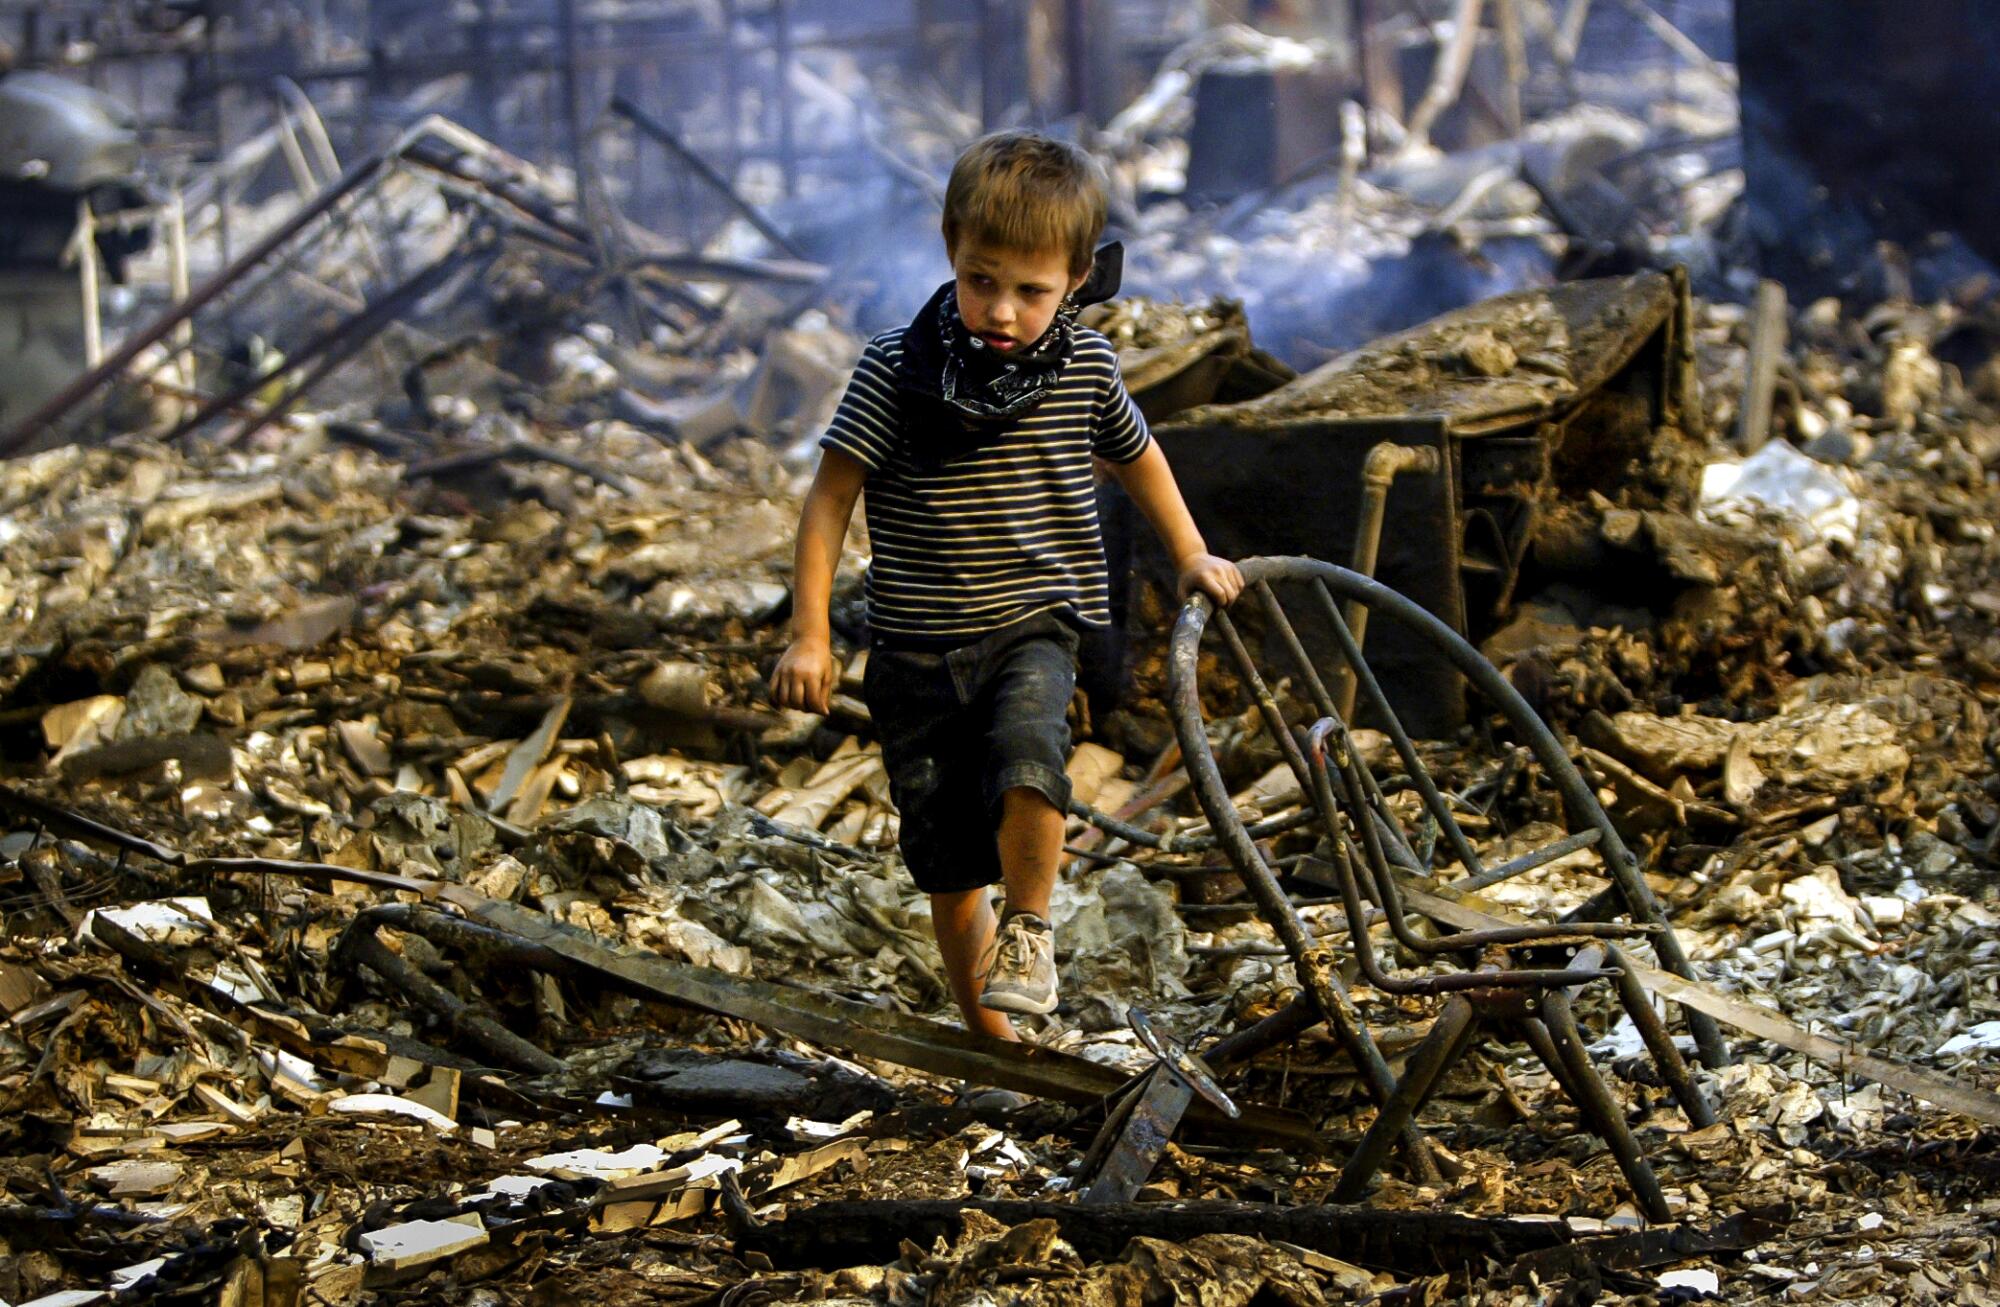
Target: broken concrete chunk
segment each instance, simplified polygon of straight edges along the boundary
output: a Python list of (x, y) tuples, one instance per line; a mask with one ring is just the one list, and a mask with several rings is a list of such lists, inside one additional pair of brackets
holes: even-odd
[(1722, 764), (1733, 742), (1743, 730), (1740, 724), (1720, 719), (1696, 716), (1660, 717), (1650, 713), (1631, 711), (1617, 713), (1611, 719), (1617, 752), (1656, 779), (1670, 779), (1684, 771), (1711, 771)]
[(383, 1094), (350, 1094), (331, 1100), (328, 1106), (331, 1111), (344, 1115), (363, 1117), (393, 1117), (420, 1123), (442, 1133), (450, 1133), (458, 1129), (458, 1122), (429, 1106), (406, 1098)]
[(315, 660), (303, 660), (294, 664), (291, 670), (293, 688), (302, 691), (309, 691), (320, 688), (330, 683), (332, 679), (332, 670), (330, 665), (324, 662)]
[(393, 771), (393, 761), (389, 750), (372, 726), (359, 722), (342, 720), (335, 723), (335, 729), (347, 754), (367, 776), (385, 777)]
[(648, 592), (642, 602), (643, 610), (661, 624), (677, 627), (735, 618), (755, 623), (769, 620), (789, 597), (788, 588), (772, 582), (728, 579), (699, 585), (678, 581), (664, 581)]
[(617, 1152), (594, 1149), (580, 1149), (528, 1159), (523, 1165), (529, 1169), (564, 1179), (593, 1178), (607, 1181), (656, 1169), (669, 1156), (658, 1147), (648, 1144), (637, 1144)]
[(640, 682), (637, 693), (651, 707), (682, 716), (698, 717), (708, 709), (716, 696), (712, 669), (703, 664), (688, 662), (662, 662), (655, 665)]
[(229, 515), (282, 498), (283, 486), (277, 478), (231, 484), (219, 482), (191, 482), (169, 487), (161, 499), (147, 508), (141, 520), (142, 536), (149, 540), (160, 540), (172, 536), (192, 523), (206, 518)]
[(1075, 749), (1066, 768), (1075, 800), (1087, 806), (1097, 806), (1097, 799), (1107, 783), (1118, 776), (1125, 764), (1125, 759), (1114, 750), (1089, 742), (1084, 742)]
[(485, 1244), (488, 1237), (478, 1213), (466, 1213), (446, 1220), (422, 1220), (393, 1225), (359, 1235), (359, 1246), (377, 1267), (389, 1270), (406, 1270), (434, 1262)]
[(125, 1160), (87, 1169), (84, 1175), (88, 1182), (115, 1198), (154, 1198), (170, 1192), (183, 1176), (184, 1168), (179, 1164), (167, 1161)]
[(150, 664), (142, 669), (125, 697), (123, 713), (113, 736), (115, 740), (186, 734), (199, 722), (203, 709), (202, 701), (183, 690), (172, 673), (162, 664)]
[(58, 768), (72, 755), (95, 747), (112, 739), (124, 710), (124, 698), (114, 695), (100, 695), (59, 705), (43, 714), (41, 725), (47, 746), (56, 751), (50, 762), (51, 768)]
[(1493, 378), (1502, 377), (1513, 371), (1518, 359), (1513, 348), (1490, 331), (1473, 331), (1462, 337), (1451, 357), (1452, 364), (1461, 371), (1471, 375)]
[(752, 974), (753, 954), (749, 948), (726, 940), (703, 923), (678, 915), (634, 914), (626, 918), (626, 935), (631, 942), (639, 947), (683, 958), (696, 965), (715, 968), (728, 974), (744, 976)]
[(1760, 722), (1740, 723), (1690, 715), (1668, 718), (1631, 710), (1611, 716), (1608, 746), (1662, 784), (1689, 772), (1709, 772), (1721, 768), (1737, 749), (1737, 787), (1753, 794), (1762, 780), (1753, 781), (1752, 772), (1792, 788), (1834, 792), (1902, 775), (1911, 760), (1895, 726), (1859, 704), (1812, 704)]
[(277, 617), (256, 624), (215, 633), (213, 638), (223, 643), (242, 645), (271, 645), (295, 652), (316, 648), (349, 624), (357, 608), (357, 601), (351, 596), (344, 595), (307, 600)]

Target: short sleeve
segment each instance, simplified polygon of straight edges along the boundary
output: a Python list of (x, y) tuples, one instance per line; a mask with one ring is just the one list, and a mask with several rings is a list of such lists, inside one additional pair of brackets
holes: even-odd
[(822, 448), (838, 450), (860, 461), (870, 471), (878, 470), (889, 460), (898, 442), (900, 428), (893, 361), (890, 355), (888, 337), (876, 337), (866, 345), (840, 402), (819, 443)]
[(1115, 352), (1105, 345), (1111, 356), (1111, 369), (1106, 391), (1094, 411), (1092, 429), (1092, 450), (1096, 456), (1109, 462), (1123, 464), (1132, 462), (1144, 453), (1150, 442), (1150, 433), (1144, 418), (1126, 390)]

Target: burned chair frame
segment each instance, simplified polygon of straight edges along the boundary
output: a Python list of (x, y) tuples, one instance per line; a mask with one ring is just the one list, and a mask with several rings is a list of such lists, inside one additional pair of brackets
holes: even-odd
[[(1296, 675), (1295, 691), (1319, 715), (1310, 723), (1291, 723), (1230, 613), (1199, 595), (1184, 608), (1171, 639), (1169, 674), (1174, 724), (1198, 801), (1219, 843), (1296, 966), (1309, 1021), (1324, 1021), (1352, 1058), (1379, 1111), (1343, 1168), (1331, 1199), (1355, 1202), (1400, 1139), (1419, 1176), (1429, 1171), (1414, 1116), (1485, 1027), (1495, 1028), (1525, 1041), (1611, 1152), (1649, 1220), (1670, 1220), (1667, 1200), (1613, 1096), (1593, 1068), (1571, 1010), (1572, 993), (1583, 984), (1609, 979), (1670, 1091), (1695, 1126), (1715, 1120), (1663, 1020), (1612, 941), (1648, 936), (1668, 970), (1692, 979), (1692, 967), (1632, 855), (1557, 739), (1509, 683), (1458, 634), (1419, 605), (1355, 572), (1307, 558), (1259, 558), (1243, 562), (1246, 591)], [(1512, 727), (1559, 794), (1575, 834), (1498, 866), (1485, 866), (1358, 649), (1356, 615), (1376, 611), (1432, 645)], [(1322, 838), (1307, 863), (1339, 889), (1358, 974), (1381, 993), (1442, 998), (1430, 1031), (1395, 1077), (1341, 979), (1330, 935), (1316, 938), (1277, 879), (1277, 869), (1232, 803), (1205, 730), (1196, 673), (1204, 633), (1212, 625), (1298, 785)], [(1446, 851), (1466, 873), (1453, 889), (1481, 888), (1594, 845), (1631, 921), (1512, 925), (1427, 938), (1409, 926), (1398, 874), (1430, 874), (1349, 734), (1348, 722), (1277, 594), (1279, 584), (1303, 590), (1372, 720), (1381, 726)], [(1399, 947), (1420, 959), (1460, 958), (1463, 970), (1402, 975), (1386, 969), (1368, 932), (1385, 921)], [(1706, 1065), (1727, 1061), (1719, 1030), (1706, 1015), (1688, 1010), (1686, 1020)], [(1515, 952), (1546, 955), (1560, 947), (1576, 950), (1564, 966), (1516, 964)]]

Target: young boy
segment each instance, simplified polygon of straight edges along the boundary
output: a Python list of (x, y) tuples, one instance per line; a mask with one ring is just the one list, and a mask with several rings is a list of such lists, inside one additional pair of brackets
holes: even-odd
[[(779, 705), (824, 713), (835, 682), (827, 605), (855, 500), (864, 488), (873, 556), (866, 587), (872, 646), (864, 686), (901, 818), (901, 850), (917, 886), (930, 896), (936, 937), (955, 1001), (972, 1031), (1015, 1039), (1008, 1012), (1047, 1014), (1058, 1002), (1049, 909), (1069, 804), (1067, 709), (1074, 689), (1080, 628), (1109, 625), (1107, 571), (1095, 501), (1093, 466), (1105, 465), (1144, 512), (1175, 559), (1183, 597), (1198, 588), (1228, 604), (1244, 584), (1234, 564), (1208, 554), (1165, 460), (1124, 388), (1110, 342), (1074, 321), (1080, 307), (1116, 294), (1116, 257), (1092, 262), (1108, 208), (1102, 171), (1080, 149), (1031, 133), (999, 133), (976, 142), (953, 167), (941, 227), (954, 275), (908, 326), (869, 341), (822, 443), (823, 457), (803, 508), (796, 546), (793, 639), (772, 676)], [(988, 890), (1004, 882), (1006, 907), (996, 926)]]

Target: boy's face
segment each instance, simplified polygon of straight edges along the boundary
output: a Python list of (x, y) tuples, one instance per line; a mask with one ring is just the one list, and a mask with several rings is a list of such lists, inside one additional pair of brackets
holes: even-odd
[(1034, 344), (1050, 326), (1063, 299), (1082, 284), (1083, 278), (1070, 276), (1067, 252), (1058, 250), (1038, 251), (1009, 250), (974, 240), (959, 243), (953, 258), (959, 314), (968, 331), (1001, 353)]

